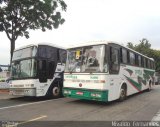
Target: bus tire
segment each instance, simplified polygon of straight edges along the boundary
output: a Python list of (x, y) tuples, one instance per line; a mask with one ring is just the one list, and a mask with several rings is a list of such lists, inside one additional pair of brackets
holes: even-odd
[(147, 92), (150, 92), (152, 88), (152, 85), (150, 80), (148, 87)]
[(119, 101), (121, 102), (125, 100), (126, 98), (127, 90), (126, 85), (122, 85), (122, 86), (120, 90), (120, 94)]
[(51, 98), (58, 98), (62, 96), (62, 88), (59, 84), (59, 83), (52, 85), (51, 90), (50, 88), (49, 94)]

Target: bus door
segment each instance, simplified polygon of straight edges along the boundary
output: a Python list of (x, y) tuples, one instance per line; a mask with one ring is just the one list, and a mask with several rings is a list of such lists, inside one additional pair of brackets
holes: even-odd
[(119, 96), (118, 92), (119, 94), (118, 90), (119, 92), (119, 86), (117, 85), (119, 85), (121, 81), (120, 80), (119, 69), (120, 71), (120, 56), (119, 49), (115, 47), (111, 46), (110, 45), (109, 51), (110, 49), (109, 54), (109, 74), (110, 72), (109, 77), (109, 99), (115, 99)]

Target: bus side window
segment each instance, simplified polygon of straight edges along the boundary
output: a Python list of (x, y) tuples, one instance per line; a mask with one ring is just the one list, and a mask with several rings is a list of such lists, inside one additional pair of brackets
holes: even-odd
[(138, 66), (139, 66), (138, 56), (139, 55), (135, 54), (135, 65)]
[(154, 66), (154, 62), (152, 60), (151, 62), (151, 69), (155, 69)]
[(130, 54), (128, 50), (127, 51), (127, 63), (130, 64)]
[(111, 47), (110, 50), (110, 73), (114, 74), (118, 74), (119, 70), (119, 65), (120, 67), (119, 62), (119, 53), (118, 49), (116, 49)]
[(139, 67), (142, 67), (141, 58), (143, 58), (139, 55), (138, 54), (138, 59)]
[(151, 69), (151, 63), (149, 59), (148, 62), (148, 68)]
[(143, 68), (144, 66), (144, 57), (141, 56), (141, 64)]
[(48, 57), (46, 55), (47, 49), (46, 51), (46, 46), (39, 46), (38, 52), (38, 56), (44, 58)]
[(145, 57), (145, 67), (148, 68), (148, 61)]
[(120, 51), (120, 59), (121, 63), (122, 63), (126, 64), (127, 62), (127, 50), (123, 48), (121, 48)]
[(135, 54), (132, 52), (130, 52), (130, 63), (131, 65), (135, 65)]
[(144, 68), (146, 68), (146, 60), (147, 59), (143, 58), (144, 62)]

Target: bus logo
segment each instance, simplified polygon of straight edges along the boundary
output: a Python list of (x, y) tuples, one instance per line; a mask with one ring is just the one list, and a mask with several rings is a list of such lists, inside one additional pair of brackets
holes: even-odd
[(82, 83), (81, 84), (80, 82), (79, 87), (82, 87)]

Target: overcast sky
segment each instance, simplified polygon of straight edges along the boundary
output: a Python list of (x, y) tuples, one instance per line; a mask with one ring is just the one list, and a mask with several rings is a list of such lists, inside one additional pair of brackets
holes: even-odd
[[(25, 40), (25, 37), (19, 37), (16, 43), (16, 48), (26, 45), (34, 43), (43, 42), (48, 42), (66, 47), (72, 44), (81, 43), (92, 41), (104, 40), (115, 41), (125, 45), (128, 42), (138, 43), (141, 38), (147, 38), (151, 44), (153, 49), (160, 49), (160, 42), (159, 44), (160, 38), (160, 0), (64, 0), (68, 6), (66, 12), (62, 14), (66, 21), (64, 24), (57, 29), (53, 29), (52, 31), (41, 32), (40, 30), (30, 31), (30, 38)], [(0, 39), (1, 43), (0, 50), (0, 64), (9, 64), (10, 52), (10, 43), (8, 39), (4, 33), (0, 33)]]

